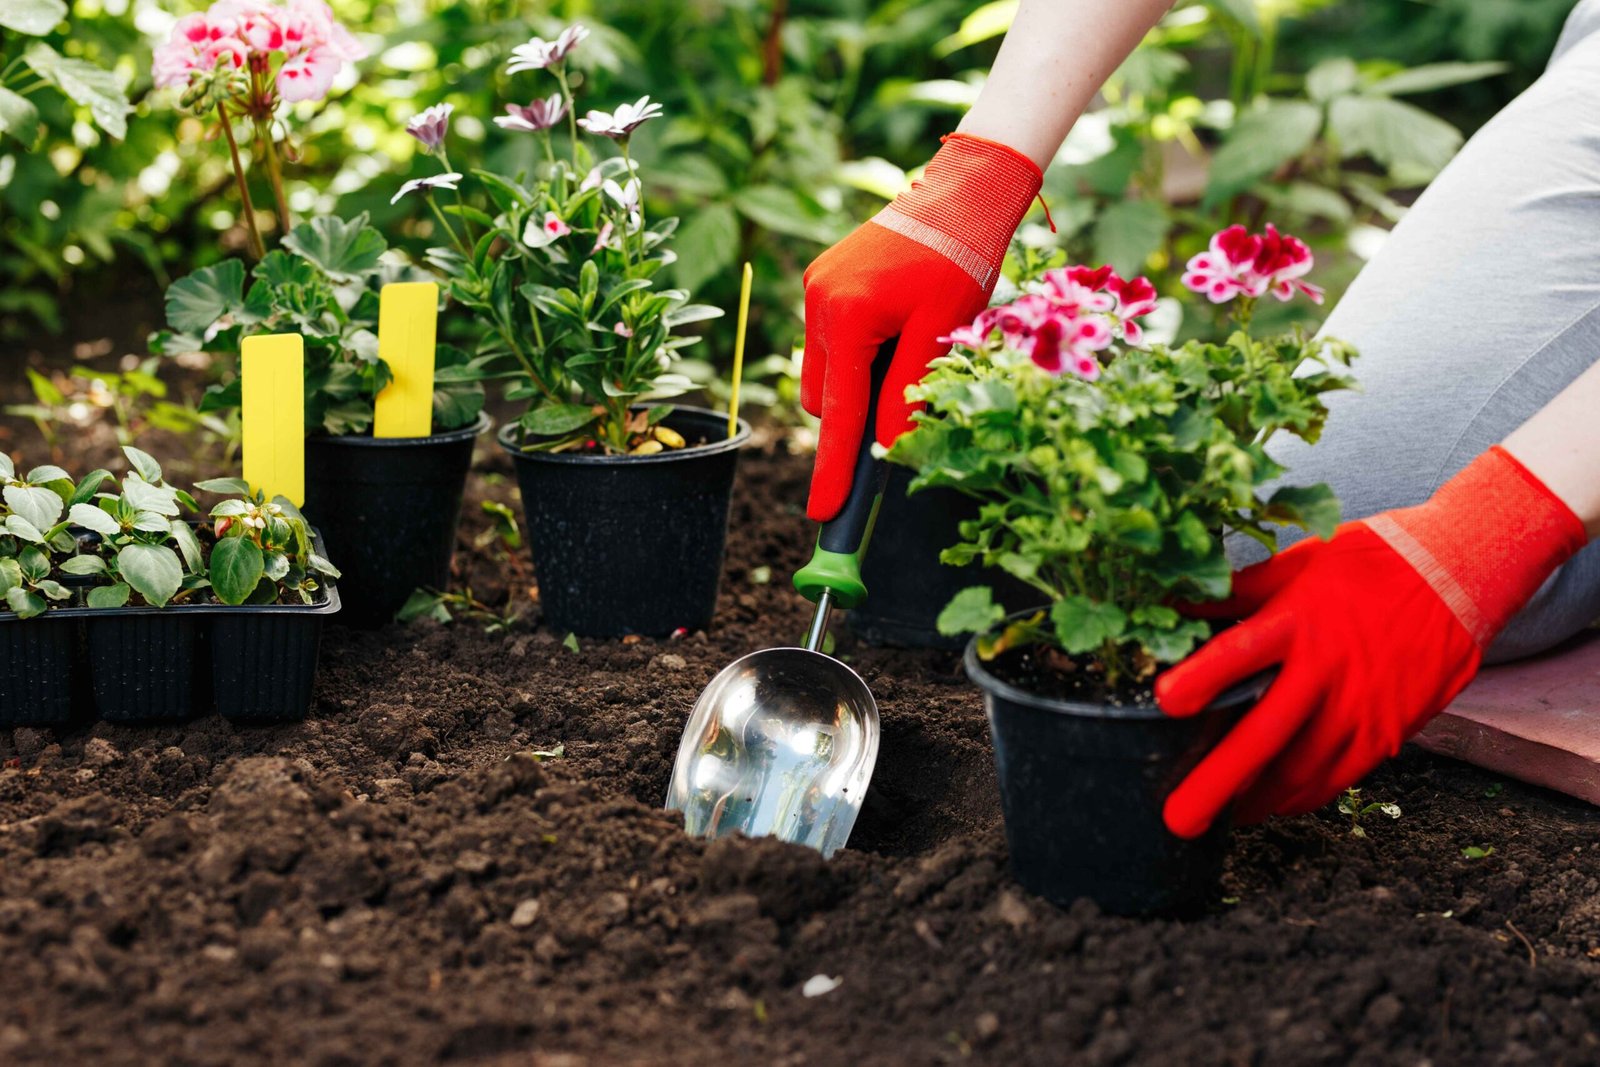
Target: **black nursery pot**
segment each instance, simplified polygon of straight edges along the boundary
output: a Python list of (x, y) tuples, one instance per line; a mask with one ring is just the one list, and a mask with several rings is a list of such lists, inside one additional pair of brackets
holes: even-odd
[(527, 453), (516, 447), (517, 426), (506, 426), (499, 434), (500, 445), (514, 458), (525, 511), (529, 545), (538, 579), (544, 620), (551, 630), (601, 638), (626, 635), (665, 636), (681, 627), (692, 631), (709, 625), (714, 612), (723, 559), (731, 491), (740, 448), (749, 439), (750, 427), (741, 419), (736, 437), (727, 438), (728, 415), (676, 404), (663, 423), (691, 442), (709, 443), (647, 456), (621, 456)]
[(1162, 820), (1164, 799), (1213, 746), (1257, 695), (1253, 690), (1226, 693), (1205, 713), (1186, 719), (1170, 719), (1154, 707), (1110, 706), (1071, 702), (1030, 693), (998, 679), (979, 661), (974, 640), (965, 652), (965, 671), (983, 691), (991, 730), (1012, 867), (1020, 884), (1060, 906), (1087, 896), (1107, 912), (1126, 915), (1194, 913), (1213, 900), (1230, 831), (1224, 817), (1200, 838), (1186, 841), (1168, 832)]
[(1018, 610), (1039, 600), (1037, 593), (1002, 571), (973, 564), (957, 567), (942, 563), (940, 553), (960, 541), (960, 522), (978, 517), (979, 502), (952, 489), (934, 488), (910, 494), (906, 491), (916, 473), (904, 466), (891, 465), (874, 532), (862, 563), (862, 579), (869, 592), (867, 599), (848, 613), (847, 625), (868, 644), (952, 650), (963, 648), (966, 637), (941, 635), (936, 625), (938, 617), (953, 596), (971, 585), (988, 585), (1007, 610)]
[(446, 588), (465, 486), (476, 437), (492, 425), (487, 414), (480, 414), (473, 426), (420, 438), (377, 438), (366, 436), (313, 436), (306, 440), (306, 500), (302, 511), (321, 532), (341, 572), (340, 587), (345, 602), (341, 621), (356, 627), (376, 627), (389, 621), (417, 587)]

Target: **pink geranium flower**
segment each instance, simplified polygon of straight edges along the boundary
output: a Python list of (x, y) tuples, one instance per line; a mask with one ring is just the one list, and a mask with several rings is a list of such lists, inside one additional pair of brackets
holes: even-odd
[(1206, 296), (1212, 303), (1223, 303), (1240, 296), (1256, 298), (1269, 293), (1284, 302), (1300, 292), (1319, 304), (1323, 301), (1323, 290), (1300, 280), (1312, 267), (1314, 260), (1309, 248), (1297, 238), (1281, 233), (1270, 222), (1262, 235), (1251, 235), (1242, 225), (1231, 226), (1213, 236), (1207, 250), (1189, 259), (1182, 281), (1187, 288)]
[(249, 68), (263, 74), (270, 73), (275, 58), (281, 57), (274, 83), (280, 98), (290, 102), (324, 98), (344, 63), (366, 58), (366, 50), (336, 20), (324, 0), (291, 0), (281, 7), (266, 0), (220, 0), (204, 13), (188, 15), (178, 21), (167, 41), (156, 49), (151, 70), (157, 87), (184, 86), (197, 74), (209, 74), (224, 57), (237, 69)]

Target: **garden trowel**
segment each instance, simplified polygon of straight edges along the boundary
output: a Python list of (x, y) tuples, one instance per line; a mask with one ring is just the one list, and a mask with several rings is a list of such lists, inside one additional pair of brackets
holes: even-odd
[(689, 834), (716, 838), (736, 831), (751, 836), (773, 836), (815, 848), (828, 857), (848, 841), (876, 761), (880, 732), (877, 705), (863, 680), (849, 667), (822, 651), (832, 609), (854, 607), (867, 597), (860, 568), (882, 496), (887, 466), (872, 453), (879, 390), (894, 348), (893, 339), (881, 346), (874, 364), (870, 400), (850, 493), (840, 514), (822, 526), (811, 561), (794, 575), (795, 587), (817, 606), (802, 646), (769, 649), (746, 655), (719, 672), (699, 697), (685, 728), (668, 793), (666, 807), (683, 811)]

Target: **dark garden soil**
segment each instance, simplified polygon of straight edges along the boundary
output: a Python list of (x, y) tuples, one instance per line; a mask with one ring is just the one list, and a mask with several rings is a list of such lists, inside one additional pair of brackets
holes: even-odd
[[(694, 842), (660, 806), (681, 727), (699, 689), (737, 654), (800, 637), (806, 609), (785, 586), (812, 533), (800, 514), (806, 462), (768, 452), (745, 457), (716, 629), (675, 640), (581, 642), (536, 629), (531, 568), (494, 538), (483, 499), (515, 504), (508, 460), (486, 447), (469, 498), (458, 572), (482, 602), (523, 610), (512, 630), (490, 635), (475, 621), (328, 634), (312, 718), (301, 724), (243, 730), (213, 716), (179, 726), (0, 731), (0, 1063), (419, 1064), (443, 1061), (576, 1067), (621, 1064), (1592, 1064), (1600, 1061), (1600, 811), (1444, 761), (1409, 753), (1365, 784), (1364, 798), (1401, 804), (1402, 818), (1371, 817), (1365, 839), (1331, 811), (1238, 832), (1215, 907), (1184, 922), (1106, 918), (1085, 902), (1061, 911), (1022, 891), (1009, 876), (982, 703), (952, 655), (841, 647), (882, 703), (884, 735), (878, 771), (850, 847), (832, 860), (770, 841)], [(801, 988), (818, 974), (841, 984), (810, 999)]]

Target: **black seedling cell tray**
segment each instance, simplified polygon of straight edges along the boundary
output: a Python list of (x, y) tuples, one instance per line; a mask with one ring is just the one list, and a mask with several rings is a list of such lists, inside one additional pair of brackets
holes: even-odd
[[(213, 710), (230, 719), (263, 721), (303, 719), (309, 709), (324, 621), (342, 608), (337, 586), (331, 580), (323, 585), (324, 600), (312, 605), (231, 606), (216, 604), (98, 609), (81, 606), (54, 608), (39, 617), (21, 621), (14, 613), (0, 612), (0, 726), (62, 724), (82, 717), (121, 722), (148, 722), (186, 719)], [(81, 605), (82, 590), (74, 592), (74, 605)], [(322, 541), (314, 534), (314, 543), (320, 555)]]

